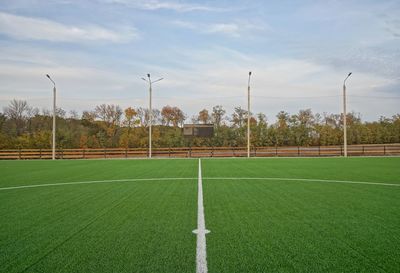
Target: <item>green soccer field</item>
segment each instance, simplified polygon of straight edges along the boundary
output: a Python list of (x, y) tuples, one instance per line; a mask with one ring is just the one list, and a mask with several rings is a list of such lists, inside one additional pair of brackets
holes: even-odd
[[(206, 235), (207, 272), (400, 272), (400, 158), (274, 158), (258, 159), (201, 159), (205, 225), (212, 232)], [(156, 159), (152, 160), (84, 160), (58, 161), (0, 161), (0, 272), (196, 272), (196, 234), (191, 232), (197, 228), (198, 207), (199, 159)]]

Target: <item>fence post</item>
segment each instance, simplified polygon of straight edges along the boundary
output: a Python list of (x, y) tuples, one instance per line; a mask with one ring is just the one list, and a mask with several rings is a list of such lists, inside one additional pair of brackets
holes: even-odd
[(365, 146), (363, 144), (362, 148), (363, 156), (365, 156)]
[(321, 156), (321, 146), (318, 146), (319, 150), (318, 148), (318, 155)]
[(42, 159), (42, 149), (40, 147), (40, 159)]
[(104, 158), (106, 158), (106, 148), (104, 148)]
[(125, 158), (127, 158), (128, 154), (128, 148), (126, 146), (125, 151)]
[(214, 146), (212, 146), (211, 157), (213, 157), (214, 153)]
[(19, 159), (21, 159), (21, 148), (19, 148)]
[(278, 156), (278, 147), (276, 145), (275, 148), (276, 152), (275, 150), (275, 156)]
[(343, 146), (341, 145), (340, 147), (341, 151), (340, 153), (342, 157), (343, 155)]
[(190, 146), (189, 149), (189, 156), (191, 159), (192, 155), (192, 146)]
[(83, 159), (85, 159), (85, 148), (83, 148)]
[(171, 157), (171, 147), (169, 147), (168, 152), (168, 156)]
[(63, 155), (64, 151), (62, 147), (61, 149), (61, 159), (63, 159), (63, 157), (64, 153)]
[(300, 156), (300, 146), (298, 146), (298, 156)]
[(257, 155), (257, 148), (258, 147), (254, 146), (254, 157), (258, 156)]
[(384, 155), (386, 155), (386, 145), (384, 145)]

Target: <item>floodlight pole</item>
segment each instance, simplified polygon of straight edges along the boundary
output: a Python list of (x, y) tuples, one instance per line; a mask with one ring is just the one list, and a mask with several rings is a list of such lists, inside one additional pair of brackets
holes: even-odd
[(150, 78), (150, 74), (148, 74), (149, 82), (149, 158), (153, 157), (152, 156), (152, 119), (153, 121), (152, 114), (152, 84)]
[(56, 85), (55, 83), (47, 73), (46, 76), (54, 85), (53, 88), (53, 119), (52, 138), (52, 160), (53, 160), (57, 159), (55, 157), (56, 139)]
[(250, 77), (252, 72), (250, 70), (248, 80), (248, 88), (247, 93), (248, 105), (247, 122), (247, 156), (249, 159), (250, 155)]
[(351, 76), (352, 72), (350, 72), (343, 82), (343, 137), (344, 153), (344, 157), (347, 157), (347, 121), (346, 102), (346, 80)]
[(152, 122), (153, 118), (152, 113), (152, 84), (156, 82), (160, 81), (164, 78), (161, 78), (155, 81), (151, 81), (150, 74), (147, 74), (148, 80), (147, 80), (144, 78), (141, 79), (149, 83), (149, 152), (148, 157), (151, 158), (152, 156)]

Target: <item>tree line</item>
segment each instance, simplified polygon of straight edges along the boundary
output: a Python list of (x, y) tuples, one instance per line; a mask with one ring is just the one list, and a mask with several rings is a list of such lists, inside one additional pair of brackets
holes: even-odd
[[(56, 143), (58, 148), (95, 148), (116, 147), (143, 148), (148, 146), (149, 109), (138, 107), (129, 107), (123, 110), (119, 105), (107, 104), (102, 104), (89, 111), (84, 111), (80, 116), (76, 111), (72, 111), (67, 115), (66, 111), (60, 108), (56, 109), (57, 123)], [(240, 107), (235, 107), (233, 113), (228, 114), (222, 106), (217, 105), (209, 109), (204, 109), (190, 119), (179, 107), (166, 105), (161, 109), (152, 109), (153, 125), (153, 147), (212, 146), (228, 146), (233, 147), (246, 145), (247, 119), (247, 111)], [(339, 114), (320, 113), (313, 113), (310, 108), (291, 114), (281, 110), (276, 116), (276, 122), (269, 123), (265, 114), (261, 113), (254, 114), (250, 113), (251, 141), (251, 146), (300, 146), (339, 145), (343, 143), (343, 115)], [(52, 122), (52, 112), (32, 107), (25, 101), (13, 99), (0, 113), (0, 149), (39, 148), (51, 148)], [(400, 113), (390, 117), (381, 117), (378, 121), (368, 122), (362, 121), (359, 114), (352, 112), (347, 115), (348, 133), (348, 144), (400, 143)], [(184, 138), (182, 128), (184, 122), (189, 123), (206, 124), (210, 123), (214, 124), (214, 136), (210, 138)]]

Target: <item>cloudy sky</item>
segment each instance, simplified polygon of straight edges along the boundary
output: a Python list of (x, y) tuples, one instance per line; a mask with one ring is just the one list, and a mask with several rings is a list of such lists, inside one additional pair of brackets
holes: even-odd
[(13, 98), (28, 100), (31, 105), (41, 108), (51, 108), (51, 84), (45, 76), (48, 72), (58, 85), (58, 105), (68, 111), (90, 109), (101, 103), (114, 103), (122, 106), (147, 107), (148, 93), (146, 83), (140, 78), (151, 72), (153, 79), (164, 76), (164, 80), (154, 85), (154, 106), (160, 108), (167, 104), (180, 107), (190, 116), (202, 109), (221, 104), (230, 112), (234, 105), (246, 107), (246, 96), (248, 71), (252, 70), (252, 113), (264, 112), (272, 122), (277, 112), (283, 110), (294, 113), (301, 109), (311, 108), (315, 112), (341, 112), (341, 88), (344, 77), (352, 70), (353, 74), (348, 81), (349, 109), (361, 113), (364, 120), (376, 120), (382, 115), (390, 116), (400, 111), (400, 2), (396, 0), (299, 1), (229, 0), (214, 1), (144, 0), (1, 0), (0, 5), (0, 110)]

